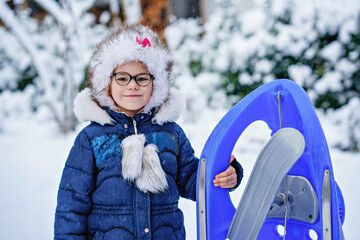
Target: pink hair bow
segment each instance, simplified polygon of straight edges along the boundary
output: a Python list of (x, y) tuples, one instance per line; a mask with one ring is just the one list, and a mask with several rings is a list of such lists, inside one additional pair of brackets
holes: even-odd
[(143, 41), (139, 40), (138, 36), (137, 38), (136, 36), (136, 40), (139, 45), (142, 45), (142, 47), (147, 47), (145, 46), (151, 47), (151, 45), (150, 41), (146, 38), (145, 37)]

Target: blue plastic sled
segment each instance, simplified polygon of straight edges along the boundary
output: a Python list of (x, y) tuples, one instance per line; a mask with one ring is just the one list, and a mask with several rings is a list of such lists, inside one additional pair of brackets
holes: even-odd
[[(314, 190), (313, 199), (316, 206), (312, 206), (312, 213), (306, 215), (309, 219), (303, 219), (297, 215), (299, 204), (295, 201), (292, 208), (296, 208), (288, 216), (286, 223), (286, 239), (313, 239), (309, 236), (316, 233), (315, 239), (331, 239), (335, 240), (344, 239), (342, 228), (345, 215), (344, 201), (340, 190), (335, 181), (328, 148), (324, 134), (311, 102), (303, 89), (292, 81), (283, 79), (270, 82), (258, 88), (244, 98), (229, 111), (218, 124), (209, 137), (202, 152), (198, 173), (197, 202), (197, 217), (198, 239), (203, 240), (207, 239), (212, 240), (226, 239), (228, 230), (236, 210), (230, 198), (228, 189), (214, 188), (212, 181), (216, 175), (227, 168), (232, 151), (236, 142), (244, 130), (253, 122), (259, 120), (265, 121), (273, 134), (282, 127), (290, 127), (299, 130), (305, 138), (305, 151), (297, 162), (288, 173), (289, 181), (294, 181), (289, 177), (305, 179)], [(270, 211), (259, 234), (257, 239), (283, 239), (278, 230), (279, 225), (284, 225), (285, 219)], [(327, 193), (329, 201), (324, 203)], [(326, 176), (330, 177), (326, 186)], [(326, 212), (327, 205), (331, 212)], [(307, 207), (304, 203), (302, 207)]]

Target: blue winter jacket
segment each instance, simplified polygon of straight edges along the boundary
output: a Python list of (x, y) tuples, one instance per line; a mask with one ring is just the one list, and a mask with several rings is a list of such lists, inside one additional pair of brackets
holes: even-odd
[[(196, 177), (198, 161), (190, 144), (182, 129), (174, 122), (167, 122), (161, 125), (154, 123), (153, 119), (156, 111), (138, 114), (132, 117), (106, 109), (113, 123), (103, 125), (93, 122), (82, 130), (77, 137), (66, 162), (58, 192), (58, 202), (55, 217), (55, 240), (66, 239), (80, 240), (89, 239), (105, 240), (116, 239), (185, 239), (185, 234), (183, 213), (178, 207), (179, 196), (194, 200), (196, 199)], [(138, 131), (146, 136), (146, 144), (154, 143), (158, 148), (158, 153), (162, 168), (166, 174), (169, 188), (164, 192), (156, 194), (141, 191), (131, 182), (123, 179), (121, 167), (122, 151), (119, 146), (124, 138), (135, 133), (135, 126)], [(234, 160), (233, 164), (238, 174), (238, 186), (242, 177), (242, 170), (240, 164)]]

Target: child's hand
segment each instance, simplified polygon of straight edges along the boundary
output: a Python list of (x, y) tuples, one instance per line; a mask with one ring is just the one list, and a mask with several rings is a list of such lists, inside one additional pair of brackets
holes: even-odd
[[(230, 166), (230, 164), (229, 165), (229, 166), (225, 171), (220, 173), (216, 175), (214, 180), (213, 181), (215, 187), (221, 186), (219, 187), (223, 188), (232, 188), (236, 186), (237, 182), (237, 177), (236, 172), (234, 167)], [(232, 155), (231, 154), (230, 163), (234, 160), (235, 157)]]

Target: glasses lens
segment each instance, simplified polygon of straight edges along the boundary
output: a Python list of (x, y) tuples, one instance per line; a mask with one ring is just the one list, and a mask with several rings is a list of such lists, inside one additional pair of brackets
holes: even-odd
[(124, 73), (117, 73), (115, 77), (116, 82), (120, 85), (127, 85), (130, 79), (130, 76), (128, 74)]
[(147, 74), (143, 73), (145, 74), (140, 74), (136, 76), (136, 81), (138, 85), (142, 86), (146, 86), (150, 83), (151, 79), (151, 78), (150, 74)]

